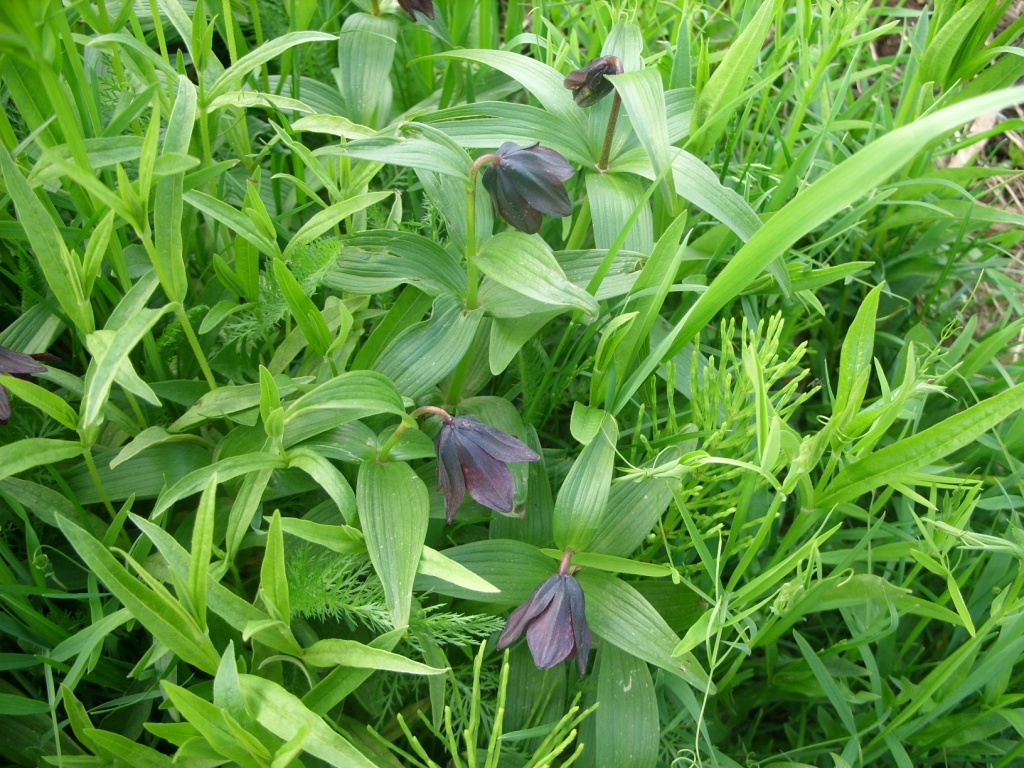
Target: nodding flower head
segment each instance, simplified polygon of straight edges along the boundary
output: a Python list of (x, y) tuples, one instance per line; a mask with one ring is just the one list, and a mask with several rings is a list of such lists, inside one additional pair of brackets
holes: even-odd
[(434, 9), (432, 0), (397, 0), (400, 7), (408, 13), (415, 22), (416, 18), (417, 11), (432, 20), (434, 19)]
[[(35, 361), (40, 359), (57, 360), (55, 356), (46, 353), (34, 354), (27, 354), (11, 350), (0, 345), (0, 374), (6, 374), (29, 380), (33, 374), (45, 372), (47, 368)], [(6, 424), (11, 414), (11, 410), (7, 390), (0, 385), (0, 424)]]
[(514, 480), (506, 462), (527, 462), (540, 460), (540, 456), (516, 438), (486, 425), (473, 416), (452, 417), (444, 414), (444, 425), (435, 438), (438, 487), (444, 493), (447, 521), (451, 523), (467, 491), (473, 499), (482, 505), (498, 511), (512, 512), (514, 504)]
[(564, 78), (563, 85), (573, 91), (573, 99), (579, 107), (589, 107), (613, 91), (612, 81), (607, 80), (605, 76), (621, 74), (623, 70), (621, 62), (616, 56), (603, 56), (591, 60), (583, 67), (570, 73)]
[(585, 675), (592, 637), (585, 615), (584, 595), (581, 586), (568, 569), (568, 562), (573, 550), (566, 550), (560, 570), (541, 584), (526, 601), (511, 613), (505, 628), (498, 640), (497, 649), (501, 650), (515, 642), (525, 631), (528, 646), (538, 669), (547, 669), (564, 660), (576, 659), (580, 676)]
[(563, 218), (572, 214), (572, 206), (563, 183), (574, 175), (574, 168), (555, 150), (535, 144), (528, 147), (522, 147), (507, 141), (500, 147), (493, 160), (483, 171), (483, 184), (492, 197), (499, 213), (510, 225), (521, 231), (531, 234), (538, 232), (542, 222), (542, 213)]

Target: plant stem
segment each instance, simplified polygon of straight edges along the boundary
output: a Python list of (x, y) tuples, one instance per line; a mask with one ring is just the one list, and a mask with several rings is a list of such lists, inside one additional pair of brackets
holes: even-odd
[(390, 461), (390, 453), (401, 437), (410, 427), (417, 427), (416, 417), (426, 413), (431, 413), (440, 416), (447, 424), (453, 418), (444, 410), (435, 406), (428, 405), (417, 408), (402, 421), (378, 452), (377, 461), (382, 462)]
[(475, 226), (476, 222), (475, 209), (475, 175), (473, 175), (471, 183), (467, 190), (466, 201), (467, 222), (466, 229), (466, 255), (467, 277), (466, 309), (471, 310), (476, 309), (477, 303), (478, 274), (475, 262), (476, 242)]
[(621, 99), (619, 93), (615, 92), (613, 99), (600, 159), (597, 166), (598, 170), (603, 172), (607, 169), (612, 142), (621, 104)]
[(568, 571), (570, 562), (574, 551), (572, 548), (565, 548), (562, 559), (558, 570), (559, 575), (566, 575)]
[(198, 338), (195, 333), (185, 312), (183, 307), (179, 304), (175, 309), (176, 316), (182, 326), (190, 345), (211, 390), (217, 389), (217, 383), (205, 355)]

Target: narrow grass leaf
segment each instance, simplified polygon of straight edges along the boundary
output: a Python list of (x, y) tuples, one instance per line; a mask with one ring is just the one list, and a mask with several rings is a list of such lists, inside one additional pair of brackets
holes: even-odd
[(265, 728), (280, 738), (289, 741), (301, 733), (306, 734), (301, 746), (304, 751), (328, 764), (353, 768), (378, 768), (378, 766), (332, 728), (318, 715), (309, 710), (301, 700), (274, 682), (248, 674), (239, 675), (239, 680), (247, 711)]
[(977, 116), (1024, 100), (1024, 86), (977, 97), (948, 107), (879, 138), (839, 164), (801, 192), (763, 225), (735, 255), (700, 296), (685, 316), (642, 363), (618, 391), (612, 413), (618, 413), (642, 384), (663, 362), (672, 358), (731, 300), (759, 275), (762, 270), (806, 234), (881, 184), (907, 164), (925, 146)]
[(186, 662), (212, 675), (216, 669), (219, 657), (209, 638), (165, 588), (151, 589), (129, 573), (100, 542), (74, 523), (58, 519), (60, 529), (89, 568), (111, 592), (156, 639)]
[(281, 254), (277, 243), (266, 237), (253, 223), (247, 216), (237, 209), (226, 203), (205, 193), (194, 190), (184, 192), (183, 199), (195, 208), (213, 219), (223, 224), (236, 234), (251, 243), (265, 255), (274, 258), (280, 258)]
[(380, 463), (372, 460), (361, 463), (357, 484), (357, 500), (360, 520), (370, 559), (382, 583), (393, 626), (398, 628), (408, 626), (414, 577), (421, 557), (429, 516), (429, 500), (425, 485), (405, 462)]
[(82, 455), (83, 448), (81, 443), (49, 438), (26, 438), (0, 447), (0, 481), (34, 467), (53, 464)]
[[(185, 298), (187, 287), (182, 234), (183, 196), (184, 172), (179, 172), (159, 179), (156, 185), (154, 203), (154, 243), (153, 262), (162, 286), (170, 301), (181, 302)], [(187, 155), (197, 111), (197, 91), (187, 77), (181, 75), (177, 80), (177, 90), (174, 105), (170, 115), (161, 155)]]
[(429, 666), (388, 651), (377, 649), (356, 641), (330, 638), (315, 642), (305, 650), (302, 657), (305, 662), (315, 667), (326, 667), (345, 666), (357, 668), (384, 670), (407, 674), (430, 675), (443, 674), (448, 670)]
[(464, 566), (449, 558), (445, 554), (424, 545), (417, 571), (419, 574), (439, 579), (473, 592), (492, 593), (500, 592), (499, 589)]
[(794, 630), (793, 635), (803, 657), (817, 681), (822, 688), (847, 731), (849, 735), (855, 736), (858, 732), (851, 709), (828, 669), (803, 637)]
[(207, 598), (207, 585), (210, 561), (212, 555), (215, 518), (216, 490), (219, 481), (215, 472), (209, 479), (204, 489), (198, 508), (193, 529), (188, 585), (193, 607), (199, 626), (205, 630), (207, 626), (206, 612)]
[(291, 313), (306, 339), (311, 349), (319, 356), (324, 356), (331, 342), (331, 335), (323, 316), (292, 274), (282, 259), (275, 259), (273, 265), (274, 276)]
[(260, 593), (271, 617), (286, 624), (290, 622), (291, 613), (289, 591), (285, 567), (284, 543), (280, 512), (275, 510), (270, 522), (261, 570)]
[(312, 450), (299, 447), (289, 453), (288, 466), (301, 469), (314, 479), (333, 501), (347, 524), (354, 525), (356, 517), (356, 499), (350, 485), (344, 476), (328, 459)]
[(325, 209), (316, 213), (295, 233), (283, 252), (283, 258), (288, 260), (296, 250), (310, 243), (334, 227), (340, 222), (358, 212), (391, 196), (393, 192), (374, 192), (361, 195), (336, 203)]
[(230, 457), (188, 474), (160, 496), (151, 515), (151, 519), (157, 519), (178, 501), (196, 493), (205, 487), (210, 477), (216, 474), (222, 483), (242, 475), (266, 469), (282, 469), (287, 466), (286, 461), (280, 456), (267, 453), (252, 453), (243, 455)]
[(279, 56), (291, 48), (304, 43), (333, 41), (338, 39), (335, 35), (325, 32), (304, 30), (302, 31), (290, 32), (270, 40), (243, 56), (221, 74), (208, 89), (205, 95), (205, 100), (207, 104), (230, 89), (238, 86), (244, 78), (263, 64)]
[(814, 508), (823, 509), (851, 500), (880, 486), (899, 481), (909, 473), (936, 462), (953, 452), (971, 443), (1024, 406), (1024, 384), (1019, 384), (946, 419), (914, 435), (902, 439), (854, 462), (840, 471), (814, 502)]

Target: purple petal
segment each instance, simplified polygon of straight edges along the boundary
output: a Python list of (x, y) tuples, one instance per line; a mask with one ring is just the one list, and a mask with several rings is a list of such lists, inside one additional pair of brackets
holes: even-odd
[(452, 425), (458, 432), (460, 439), (471, 441), (493, 457), (505, 462), (526, 462), (539, 460), (540, 456), (514, 436), (488, 426), (475, 417), (471, 416), (459, 416), (452, 419)]
[(505, 463), (493, 457), (471, 441), (457, 439), (456, 443), (458, 451), (459, 461), (467, 490), (472, 498), (488, 508), (504, 512), (511, 512), (514, 506), (514, 481), (510, 471)]
[(435, 450), (437, 457), (437, 469), (438, 489), (444, 493), (447, 523), (451, 523), (464, 498), (466, 491), (466, 483), (460, 463), (458, 448), (458, 437), (456, 431), (447, 423), (439, 432), (435, 438)]
[(566, 575), (566, 589), (569, 599), (569, 605), (579, 672), (580, 676), (585, 676), (588, 658), (592, 639), (585, 613), (585, 607), (584, 594), (578, 581), (571, 575)]
[(45, 372), (47, 368), (35, 361), (31, 355), (18, 352), (0, 346), (0, 373), (19, 374), (32, 374)]
[(499, 179), (503, 182), (507, 179), (517, 196), (533, 209), (554, 216), (569, 216), (573, 209), (563, 182), (573, 175), (574, 169), (558, 152), (538, 145), (527, 148), (522, 148), (504, 155), (498, 165)]
[(499, 213), (505, 221), (515, 228), (528, 234), (536, 234), (540, 229), (542, 222), (542, 216), (540, 212), (530, 205), (521, 193), (512, 177), (498, 169), (497, 174), (497, 193), (494, 199)]
[(520, 637), (528, 624), (547, 608), (559, 586), (559, 576), (556, 574), (550, 577), (537, 587), (528, 599), (511, 613), (505, 628), (499, 638), (497, 645), (497, 650), (502, 650)]
[(574, 653), (575, 646), (568, 595), (565, 586), (565, 576), (559, 576), (559, 584), (553, 598), (547, 608), (529, 624), (526, 631), (527, 641), (537, 669), (547, 669), (568, 658)]

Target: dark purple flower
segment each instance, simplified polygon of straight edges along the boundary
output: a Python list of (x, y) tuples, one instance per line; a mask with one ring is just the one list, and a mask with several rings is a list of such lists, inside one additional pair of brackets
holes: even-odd
[(512, 612), (497, 644), (497, 649), (501, 650), (515, 642), (525, 632), (530, 652), (538, 669), (547, 669), (564, 660), (576, 658), (580, 676), (585, 675), (591, 642), (591, 635), (585, 616), (584, 594), (577, 580), (566, 568), (572, 550), (567, 550), (561, 571), (547, 579), (533, 592), (529, 599)]
[(563, 218), (572, 214), (572, 207), (564, 184), (574, 173), (573, 167), (557, 151), (535, 144), (528, 147), (522, 147), (507, 141), (498, 150), (495, 160), (483, 170), (483, 183), (494, 201), (501, 216), (516, 229), (531, 234), (538, 232), (542, 222), (542, 213)]
[(591, 60), (582, 68), (569, 73), (564, 79), (564, 86), (573, 91), (573, 99), (579, 107), (589, 107), (613, 91), (612, 83), (606, 79), (606, 75), (617, 75), (623, 72), (621, 61), (616, 56), (603, 56)]
[(432, 20), (434, 19), (434, 10), (432, 0), (397, 0), (400, 7), (408, 13), (415, 22), (416, 18), (417, 11)]
[(505, 462), (524, 462), (540, 460), (538, 454), (514, 437), (486, 425), (473, 416), (450, 417), (445, 414), (445, 424), (435, 438), (438, 486), (444, 493), (447, 521), (452, 521), (468, 489), (471, 497), (483, 506), (503, 512), (512, 512), (514, 504), (514, 479)]
[[(26, 379), (30, 379), (32, 374), (46, 372), (46, 367), (35, 361), (39, 359), (48, 359), (57, 360), (55, 356), (46, 353), (34, 354), (26, 354), (8, 349), (0, 345), (0, 374), (7, 374)], [(6, 424), (10, 417), (11, 413), (7, 390), (0, 385), (0, 424)]]

